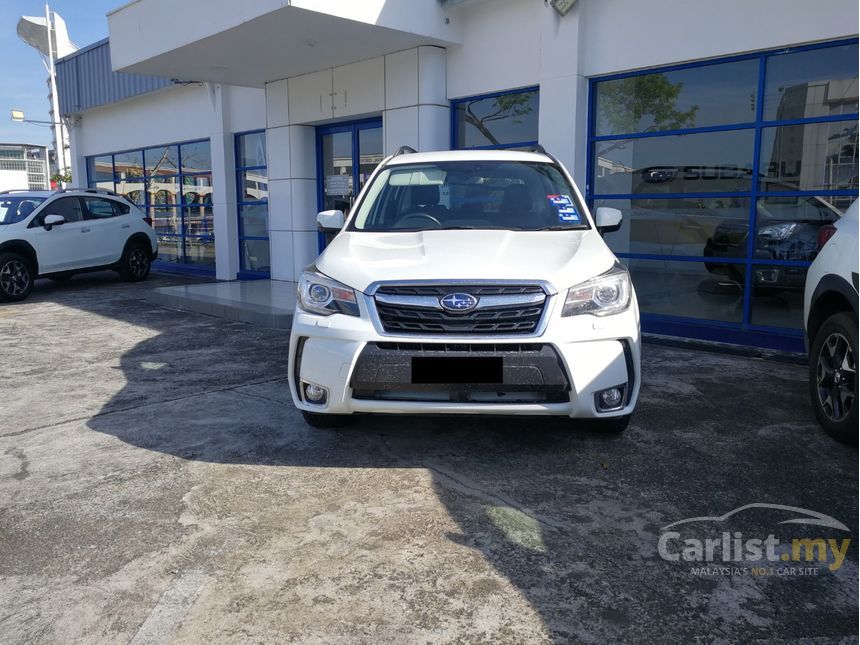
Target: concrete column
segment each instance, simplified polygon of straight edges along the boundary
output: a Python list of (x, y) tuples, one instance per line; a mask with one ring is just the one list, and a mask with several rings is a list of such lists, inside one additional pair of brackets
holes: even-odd
[(553, 10), (542, 10), (540, 27), (541, 43), (539, 130), (539, 143), (550, 153), (554, 155), (568, 168), (581, 190), (585, 192), (587, 135), (587, 79), (578, 73), (581, 14), (582, 6), (576, 6), (565, 16), (560, 16)]
[[(79, 140), (82, 136), (81, 128), (83, 127), (83, 116), (76, 115), (69, 118), (70, 127), (68, 127), (70, 148), (70, 166), (72, 177), (71, 186), (85, 188), (88, 181), (85, 155), (80, 154), (80, 145)], [(50, 171), (47, 176), (50, 182)]]
[(408, 145), (420, 151), (445, 150), (450, 149), (450, 111), (446, 91), (446, 53), (444, 48), (425, 46), (385, 56), (385, 109), (383, 113), (384, 153), (389, 155), (402, 145)]
[(238, 232), (234, 145), (233, 137), (229, 125), (229, 103), (227, 95), (231, 88), (218, 84), (208, 84), (212, 111), (212, 123), (210, 133), (210, 144), (212, 167), (213, 196), (212, 200), (215, 238), (216, 266), (216, 279), (221, 280), (235, 280), (239, 269)]

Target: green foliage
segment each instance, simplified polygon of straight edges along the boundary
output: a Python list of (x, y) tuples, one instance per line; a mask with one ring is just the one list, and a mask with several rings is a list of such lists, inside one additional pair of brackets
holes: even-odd
[(699, 106), (695, 105), (685, 111), (677, 110), (677, 101), (684, 83), (671, 83), (664, 74), (649, 74), (608, 81), (601, 84), (597, 107), (598, 118), (609, 126), (611, 133), (631, 133), (643, 131), (642, 122), (643, 118), (651, 117), (652, 122), (644, 131), (679, 129), (691, 126), (694, 122)]
[(466, 121), (482, 133), (485, 138), (493, 145), (501, 145), (487, 125), (490, 122), (513, 117), (512, 123), (521, 123), (519, 118), (532, 112), (533, 108), (530, 102), (533, 96), (533, 92), (522, 92), (520, 93), (506, 94), (493, 99), (493, 111), (482, 117), (478, 117), (473, 110), (474, 105), (483, 101), (485, 99), (477, 99), (466, 104), (464, 112), (464, 117)]

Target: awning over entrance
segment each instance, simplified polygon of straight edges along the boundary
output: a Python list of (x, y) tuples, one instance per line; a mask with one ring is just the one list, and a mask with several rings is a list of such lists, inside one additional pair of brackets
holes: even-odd
[(258, 0), (237, 3), (233, 0), (186, 0), (179, 2), (164, 0), (136, 0), (109, 14), (111, 57), (114, 70), (196, 81), (216, 82), (244, 86), (261, 87), (264, 83), (366, 59), (422, 45), (448, 45), (461, 43), (460, 27), (440, 0)]

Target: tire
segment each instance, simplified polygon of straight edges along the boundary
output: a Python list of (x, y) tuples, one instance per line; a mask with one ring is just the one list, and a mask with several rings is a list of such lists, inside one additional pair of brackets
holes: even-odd
[(827, 434), (840, 443), (853, 445), (858, 443), (858, 421), (857, 398), (858, 391), (857, 370), (858, 342), (857, 321), (852, 314), (842, 312), (832, 315), (822, 324), (813, 340), (809, 358), (809, 379), (811, 403), (818, 421)]
[(135, 282), (144, 280), (148, 277), (151, 268), (150, 251), (148, 246), (140, 242), (132, 242), (127, 248), (120, 261), (119, 271), (122, 278), (131, 282)]
[(68, 273), (63, 273), (54, 275), (48, 277), (52, 282), (62, 283), (66, 282), (72, 278), (74, 274), (70, 272)]
[(31, 293), (35, 277), (31, 262), (25, 257), (15, 252), (0, 253), (0, 301), (13, 302), (24, 300)]
[(352, 420), (350, 415), (326, 414), (322, 414), (302, 411), (302, 415), (306, 423), (312, 427), (322, 429), (343, 427), (349, 424)]

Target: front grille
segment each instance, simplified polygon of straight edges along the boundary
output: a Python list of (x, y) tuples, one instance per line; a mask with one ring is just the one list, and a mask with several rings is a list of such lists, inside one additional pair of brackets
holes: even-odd
[[(537, 333), (547, 302), (546, 291), (539, 284), (503, 284), (481, 285), (457, 284), (432, 284), (428, 285), (382, 285), (375, 293), (375, 305), (383, 329), (386, 333), (399, 334), (449, 335), (523, 335)], [(438, 304), (441, 298), (450, 293), (467, 293), (478, 298), (477, 307), (467, 311), (447, 311)]]
[(544, 344), (528, 343), (434, 343), (396, 342), (378, 342), (374, 344), (378, 350), (403, 351), (416, 353), (437, 352), (452, 352), (510, 354), (535, 353), (542, 352)]
[(432, 296), (441, 297), (452, 292), (458, 292), (469, 293), (475, 296), (518, 295), (544, 293), (543, 289), (540, 285), (530, 284), (486, 285), (468, 285), (452, 284), (450, 285), (385, 285), (378, 288), (376, 293), (383, 295), (418, 296)]

